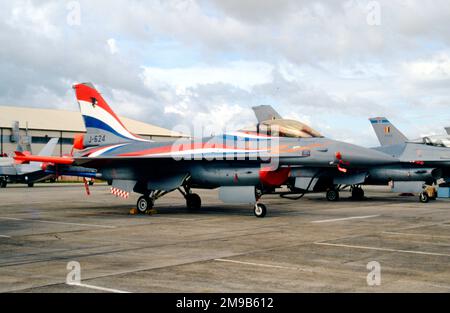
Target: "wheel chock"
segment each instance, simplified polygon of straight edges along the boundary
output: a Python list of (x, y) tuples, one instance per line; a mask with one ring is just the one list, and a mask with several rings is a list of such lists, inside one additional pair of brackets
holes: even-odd
[(150, 215), (155, 214), (157, 214), (157, 210), (155, 209), (150, 209), (146, 211), (146, 214)]
[(139, 213), (137, 209), (135, 208), (131, 208), (129, 212), (130, 215), (137, 215)]

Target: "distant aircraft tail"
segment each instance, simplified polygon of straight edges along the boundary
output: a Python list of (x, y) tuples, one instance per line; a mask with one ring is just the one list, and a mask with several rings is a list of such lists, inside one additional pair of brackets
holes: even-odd
[(52, 156), (55, 148), (59, 140), (59, 138), (51, 138), (49, 141), (42, 149), (38, 154), (40, 156)]
[(450, 135), (450, 127), (445, 127), (445, 129), (448, 135)]
[(117, 115), (113, 112), (101, 95), (95, 88), (92, 83), (80, 83), (73, 86), (80, 109), (86, 128), (86, 134), (83, 141), (84, 147), (96, 146), (134, 141), (148, 141), (135, 135), (128, 130), (120, 120)]
[(390, 123), (388, 119), (384, 117), (378, 117), (374, 118), (369, 118), (370, 121), (379, 141), (381, 146), (385, 146), (405, 143), (409, 140), (405, 135), (398, 130), (394, 125)]
[(47, 143), (36, 156), (31, 155), (31, 152), (27, 151), (15, 151), (15, 156), (16, 154), (15, 160), (16, 164), (25, 164), (22, 169), (28, 172), (40, 170), (41, 168), (42, 162), (45, 162), (40, 158), (52, 158), (55, 148), (60, 138), (51, 138)]
[(270, 120), (278, 119), (282, 119), (282, 118), (279, 113), (274, 110), (272, 106), (268, 105), (262, 105), (258, 106), (252, 107), (253, 110), (259, 123)]

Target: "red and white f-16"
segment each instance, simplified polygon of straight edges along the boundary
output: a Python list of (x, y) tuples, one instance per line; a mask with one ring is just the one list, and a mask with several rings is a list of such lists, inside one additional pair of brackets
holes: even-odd
[(252, 203), (256, 217), (265, 217), (267, 208), (260, 202), (261, 196), (267, 191), (284, 184), (297, 175), (304, 177), (303, 172), (317, 171), (330, 174), (324, 179), (314, 180), (314, 191), (327, 191), (332, 198), (338, 192), (333, 178), (358, 176), (368, 168), (398, 163), (398, 159), (378, 151), (322, 137), (298, 138), (273, 136), (257, 132), (243, 131), (198, 139), (181, 139), (169, 142), (155, 142), (141, 138), (128, 130), (90, 82), (73, 85), (86, 128), (86, 134), (75, 139), (73, 157), (46, 157), (23, 155), (16, 156), (16, 160), (52, 162), (55, 166), (95, 169), (98, 177), (112, 182), (111, 192), (115, 195), (127, 198), (132, 191), (142, 195), (137, 202), (137, 209), (142, 213), (153, 207), (155, 200), (172, 191), (178, 190), (185, 198), (188, 209), (198, 209), (202, 206), (200, 196), (191, 192), (192, 188), (219, 188), (219, 196), (225, 203)]

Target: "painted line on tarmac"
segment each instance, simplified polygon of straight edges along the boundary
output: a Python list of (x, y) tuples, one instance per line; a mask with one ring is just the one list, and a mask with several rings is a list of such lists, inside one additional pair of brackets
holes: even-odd
[(97, 286), (81, 283), (70, 283), (67, 285), (71, 286), (82, 287), (97, 290), (114, 293), (130, 293), (129, 291), (125, 291), (121, 290), (108, 288)]
[(342, 218), (333, 219), (319, 220), (313, 221), (310, 223), (322, 223), (333, 222), (349, 220), (357, 219), (361, 219), (372, 218), (380, 216), (381, 215), (369, 215), (367, 216), (357, 216)]
[(320, 242), (316, 242), (313, 244), (319, 245), (330, 246), (348, 248), (359, 249), (368, 250), (372, 250), (390, 252), (406, 253), (411, 254), (428, 255), (437, 256), (450, 257), (450, 254), (437, 253), (420, 251), (410, 250), (401, 250), (386, 248), (371, 247), (365, 246), (359, 246), (351, 245), (339, 244)]
[(215, 260), (213, 261), (224, 262), (247, 265), (256, 266), (273, 268), (284, 269), (295, 270), (309, 272), (313, 272), (311, 271), (296, 267), (290, 267), (275, 265), (266, 264), (249, 262), (238, 261), (234, 260), (224, 259), (214, 259)]
[(4, 235), (0, 235), (0, 238), (12, 238), (10, 236)]
[(72, 223), (68, 222), (50, 221), (46, 220), (28, 219), (17, 218), (5, 217), (0, 217), (0, 219), (7, 220), (25, 221), (32, 222), (36, 222), (54, 224), (68, 225), (81, 226), (95, 227), (104, 228), (117, 228), (114, 226), (102, 225), (92, 224)]
[(393, 235), (408, 236), (428, 237), (435, 238), (450, 238), (450, 236), (441, 235), (423, 234), (408, 233), (396, 232), (383, 231), (382, 233), (385, 234)]

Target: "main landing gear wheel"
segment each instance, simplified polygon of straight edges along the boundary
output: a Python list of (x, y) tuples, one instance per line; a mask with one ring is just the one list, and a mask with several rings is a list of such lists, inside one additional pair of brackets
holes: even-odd
[(32, 188), (33, 186), (34, 188), (34, 183), (28, 183), (28, 185), (27, 183), (28, 187)]
[(261, 218), (265, 217), (267, 213), (267, 209), (265, 205), (261, 203), (256, 203), (254, 207), (254, 215), (259, 218)]
[(326, 193), (326, 199), (329, 201), (338, 201), (339, 199), (339, 191), (338, 191), (335, 189), (329, 189)]
[(201, 199), (199, 195), (194, 193), (190, 194), (188, 194), (185, 196), (186, 200), (186, 205), (189, 210), (197, 210), (201, 208)]
[(153, 200), (147, 196), (140, 196), (137, 202), (137, 209), (139, 212), (140, 213), (144, 213), (148, 210), (153, 208)]
[(362, 200), (364, 197), (364, 190), (360, 187), (353, 187), (351, 193), (352, 193), (351, 198), (355, 200)]
[(423, 192), (419, 195), (419, 199), (421, 203), (425, 203), (429, 202), (430, 198), (427, 192)]
[(0, 188), (6, 188), (7, 184), (7, 180), (5, 179), (1, 179), (0, 182)]

